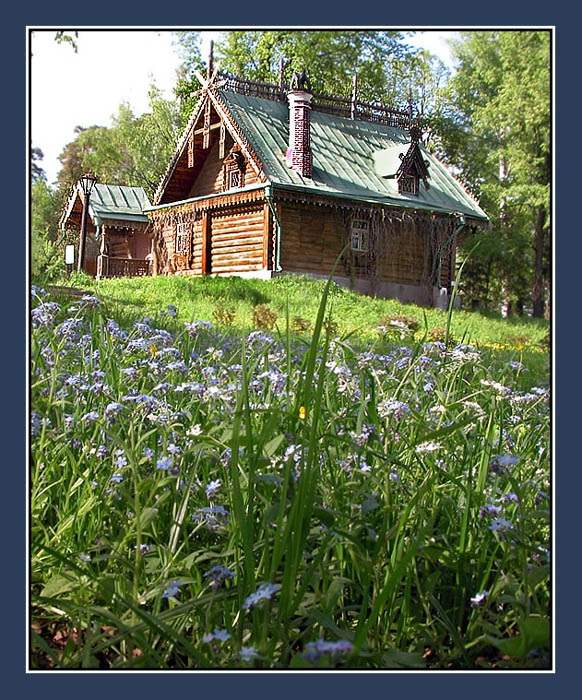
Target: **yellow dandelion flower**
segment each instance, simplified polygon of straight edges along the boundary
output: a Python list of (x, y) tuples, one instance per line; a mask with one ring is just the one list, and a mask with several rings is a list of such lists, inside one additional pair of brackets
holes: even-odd
[(156, 346), (152, 345), (149, 349), (152, 356), (154, 357), (156, 356), (158, 352)]
[(299, 411), (299, 419), (304, 420), (306, 416), (306, 409), (304, 406), (300, 406)]

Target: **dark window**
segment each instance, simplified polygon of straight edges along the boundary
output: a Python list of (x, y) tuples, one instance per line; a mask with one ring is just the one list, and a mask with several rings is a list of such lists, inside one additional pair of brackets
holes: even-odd
[(411, 175), (403, 175), (398, 181), (399, 193), (415, 195), (418, 195), (419, 192), (418, 177)]
[(369, 224), (367, 220), (361, 219), (354, 219), (351, 224), (351, 249), (358, 252), (368, 252), (368, 238)]
[(241, 173), (239, 169), (231, 169), (228, 173), (228, 188), (230, 189), (237, 188), (241, 187)]

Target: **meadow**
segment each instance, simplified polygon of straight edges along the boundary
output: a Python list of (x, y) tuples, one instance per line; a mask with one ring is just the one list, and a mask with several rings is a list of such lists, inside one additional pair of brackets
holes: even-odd
[(77, 295), (32, 286), (30, 346), (30, 667), (60, 669), (281, 669), (450, 669), (551, 668), (550, 386), (547, 323), (531, 319), (500, 319), (458, 309), (449, 313), (358, 296), (329, 282), (294, 278), (270, 280), (150, 278), (94, 281), (76, 275), (69, 281)]

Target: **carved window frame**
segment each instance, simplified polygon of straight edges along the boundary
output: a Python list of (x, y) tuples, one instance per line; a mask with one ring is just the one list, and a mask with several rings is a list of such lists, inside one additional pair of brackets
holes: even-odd
[(350, 228), (350, 244), (351, 250), (357, 253), (369, 253), (369, 243), (370, 223), (367, 219), (355, 218), (351, 221)]
[(181, 255), (188, 256), (190, 253), (192, 228), (190, 224), (186, 222), (180, 222), (176, 224), (175, 246), (174, 251), (175, 255)]
[(245, 183), (245, 158), (236, 145), (224, 160), (223, 169), (223, 191), (227, 191), (244, 188)]

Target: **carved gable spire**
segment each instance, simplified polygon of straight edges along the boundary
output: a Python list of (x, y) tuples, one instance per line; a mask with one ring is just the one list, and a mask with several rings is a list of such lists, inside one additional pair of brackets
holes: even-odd
[(418, 195), (418, 181), (422, 179), (427, 190), (431, 188), (427, 180), (430, 176), (428, 169), (428, 163), (424, 158), (419, 145), (422, 137), (422, 130), (416, 125), (412, 125), (409, 130), (411, 141), (408, 151), (399, 155), (402, 162), (396, 174), (399, 185), (399, 191), (402, 193)]

